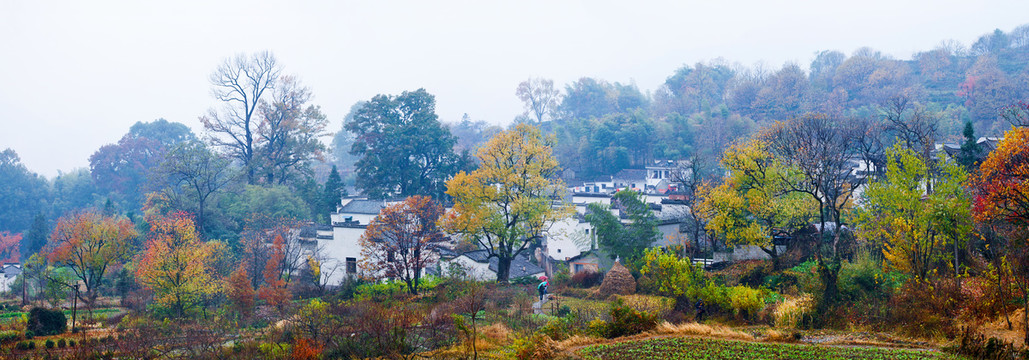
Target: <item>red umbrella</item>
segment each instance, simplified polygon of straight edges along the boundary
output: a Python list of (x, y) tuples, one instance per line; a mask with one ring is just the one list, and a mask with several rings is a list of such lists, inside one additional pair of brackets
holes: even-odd
[(542, 274), (539, 278), (539, 280), (544, 281), (546, 281), (548, 279), (547, 276), (543, 275)]

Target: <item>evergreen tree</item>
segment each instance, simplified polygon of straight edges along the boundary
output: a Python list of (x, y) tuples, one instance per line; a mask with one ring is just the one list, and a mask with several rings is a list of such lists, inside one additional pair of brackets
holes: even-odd
[(26, 259), (40, 250), (46, 243), (49, 231), (46, 218), (42, 213), (37, 213), (29, 230), (23, 240), (23, 251), (22, 253)]
[(331, 213), (336, 211), (336, 205), (340, 203), (341, 197), (346, 195), (346, 191), (336, 165), (334, 165), (324, 186), (323, 197), (323, 208), (326, 213)]
[(958, 163), (962, 165), (967, 171), (972, 172), (981, 162), (981, 149), (975, 137), (973, 125), (969, 120), (965, 125), (963, 132), (966, 141), (961, 146), (961, 151), (957, 159)]

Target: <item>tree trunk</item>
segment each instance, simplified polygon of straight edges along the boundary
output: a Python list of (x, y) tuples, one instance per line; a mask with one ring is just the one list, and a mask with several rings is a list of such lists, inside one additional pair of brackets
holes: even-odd
[(512, 258), (508, 257), (498, 257), (497, 282), (504, 283), (509, 282), (510, 266), (511, 266)]

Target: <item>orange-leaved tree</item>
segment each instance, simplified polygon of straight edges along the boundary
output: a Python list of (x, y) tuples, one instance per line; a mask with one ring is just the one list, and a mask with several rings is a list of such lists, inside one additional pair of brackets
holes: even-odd
[[(68, 267), (76, 278), (86, 288), (78, 294), (79, 298), (91, 306), (98, 295), (103, 277), (109, 267), (124, 260), (130, 250), (130, 241), (139, 235), (130, 221), (124, 217), (102, 215), (94, 211), (83, 211), (60, 218), (43, 252), (50, 263), (57, 267)], [(65, 284), (69, 286), (76, 286), (71, 284)]]
[(274, 239), (270, 251), (270, 255), (266, 262), (263, 273), (264, 282), (258, 290), (258, 296), (272, 306), (275, 307), (281, 311), (291, 296), (286, 281), (282, 278), (281, 264), (284, 257), (284, 240), (281, 235), (277, 235)]
[(443, 240), (444, 236), (437, 223), (444, 212), (443, 207), (430, 197), (417, 195), (409, 197), (402, 202), (386, 207), (370, 224), (360, 239), (363, 257), (362, 266), (373, 275), (403, 280), (411, 294), (417, 294), (422, 270), (438, 260), (431, 250), (433, 245)]
[[(1016, 127), (1006, 132), (1003, 140), (999, 142), (997, 147), (980, 166), (980, 170), (971, 180), (974, 195), (973, 214), (977, 221), (1005, 230), (1008, 239), (1003, 257), (1010, 266), (1011, 273), (1021, 294), (1023, 305), (1029, 307), (1029, 239), (1025, 238), (1029, 230), (1029, 127)], [(1023, 315), (1025, 341), (1029, 342), (1029, 314), (1027, 310)]]
[(192, 216), (183, 212), (176, 213), (151, 220), (151, 229), (143, 252), (138, 255), (136, 274), (137, 281), (143, 286), (153, 291), (156, 304), (170, 309), (175, 315), (180, 317), (222, 289), (216, 272), (212, 265), (224, 249), (224, 244), (215, 241), (207, 242), (200, 240), (196, 226)]
[(255, 292), (247, 273), (246, 267), (240, 267), (231, 274), (225, 286), (224, 291), (230, 302), (230, 306), (233, 311), (239, 318), (244, 320), (249, 318), (252, 314), (255, 306)]

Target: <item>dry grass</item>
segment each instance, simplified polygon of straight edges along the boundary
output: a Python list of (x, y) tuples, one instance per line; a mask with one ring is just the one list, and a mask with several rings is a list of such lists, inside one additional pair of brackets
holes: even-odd
[(565, 350), (591, 345), (608, 342), (609, 340), (603, 338), (593, 337), (589, 337), (581, 335), (574, 335), (566, 339), (557, 343), (558, 349)]
[(490, 325), (482, 328), (480, 332), (481, 332), (482, 336), (489, 339), (505, 341), (508, 340), (511, 334), (511, 330), (501, 323), (494, 323)]
[(777, 306), (773, 313), (775, 327), (785, 329), (795, 329), (804, 316), (812, 311), (814, 302), (813, 297), (809, 294), (804, 294), (799, 297), (789, 298)]
[[(1023, 331), (1025, 324), (1024, 318), (1025, 313), (1025, 309), (1017, 309), (1007, 316), (1009, 317), (1000, 316), (994, 321), (983, 324), (979, 328), (980, 332), (988, 338), (993, 337), (1018, 347), (1024, 346), (1024, 335)], [(1010, 319), (1012, 329), (1008, 329), (1008, 318)]]
[(713, 325), (701, 324), (694, 322), (680, 324), (676, 325), (667, 322), (663, 322), (654, 330), (656, 334), (665, 335), (685, 335), (702, 336), (729, 339), (746, 340), (751, 341), (755, 340), (753, 336), (749, 334), (734, 330), (726, 326), (720, 325)]
[(788, 331), (769, 330), (766, 334), (764, 341), (771, 342), (776, 342), (793, 343), (799, 340), (794, 336), (794, 332)]
[(635, 294), (631, 295), (626, 295), (618, 296), (618, 298), (622, 300), (625, 305), (638, 311), (644, 311), (652, 314), (656, 314), (660, 316), (671, 311), (674, 305), (674, 300), (666, 297), (648, 295)]

